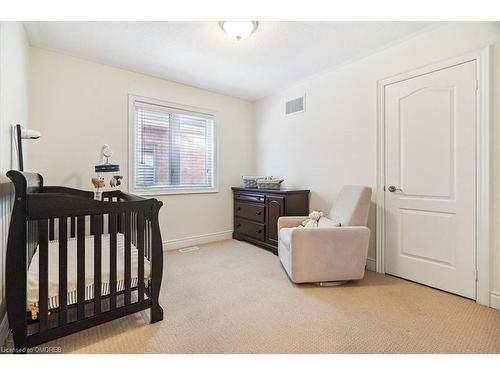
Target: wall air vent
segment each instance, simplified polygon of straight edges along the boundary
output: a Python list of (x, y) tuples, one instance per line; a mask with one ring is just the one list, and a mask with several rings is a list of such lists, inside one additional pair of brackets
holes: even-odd
[(285, 113), (287, 115), (303, 112), (305, 111), (305, 93), (303, 96), (298, 98), (292, 99), (286, 102)]

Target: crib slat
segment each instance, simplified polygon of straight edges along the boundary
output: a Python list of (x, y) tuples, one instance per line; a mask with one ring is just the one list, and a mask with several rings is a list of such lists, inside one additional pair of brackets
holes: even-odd
[(132, 232), (134, 237), (133, 242), (137, 248), (137, 242), (138, 236), (137, 238), (138, 225), (137, 221), (138, 219), (137, 214), (135, 211), (133, 214), (134, 221), (133, 226), (133, 232)]
[(116, 298), (117, 276), (117, 219), (117, 214), (111, 213), (108, 218), (109, 222), (110, 249), (110, 310), (116, 309)]
[[(138, 215), (137, 211), (134, 215), (135, 220), (134, 227), (135, 243), (137, 244), (138, 239)], [(136, 248), (137, 246), (136, 244)]]
[(92, 216), (92, 220), (94, 229), (94, 315), (97, 315), (101, 313), (101, 291), (102, 283), (101, 285), (102, 269), (101, 263), (102, 227), (102, 215), (96, 215)]
[(151, 257), (152, 239), (152, 229), (151, 222), (152, 221), (148, 220), (148, 232), (147, 230), (148, 236), (148, 245), (147, 258), (150, 262), (151, 261)]
[(143, 211), (139, 211), (137, 217), (137, 237), (138, 259), (138, 300), (139, 302), (143, 301), (144, 297), (144, 215)]
[(136, 212), (135, 220), (136, 220), (135, 226), (135, 230), (136, 244), (139, 239), (139, 212)]
[(85, 317), (85, 216), (78, 216), (77, 219), (77, 319), (82, 321)]
[(59, 220), (59, 285), (59, 326), (67, 324), (67, 239), (67, 220), (65, 219), (63, 220)]
[(152, 260), (152, 256), (153, 240), (153, 226), (152, 221), (149, 221), (149, 224), (150, 244), (148, 258), (150, 262)]
[(70, 217), (70, 237), (73, 238), (75, 237), (75, 232), (76, 234), (75, 227), (76, 229), (75, 221), (75, 217), (73, 216), (74, 217)]
[(132, 212), (131, 217), (131, 241), (136, 247), (136, 240), (135, 236), (136, 228), (136, 220), (135, 212)]
[(124, 248), (124, 265), (125, 269), (124, 271), (125, 293), (124, 299), (125, 301), (125, 305), (129, 305), (131, 302), (131, 215), (129, 211), (125, 215), (125, 230), (124, 237), (125, 241)]
[(145, 226), (145, 258), (148, 259), (149, 259), (149, 240), (150, 234), (149, 225), (149, 221), (150, 220), (146, 219)]
[(144, 254), (147, 259), (148, 248), (149, 246), (148, 242), (150, 240), (148, 239), (149, 235), (149, 229), (148, 222), (146, 219), (145, 224), (145, 231), (144, 235), (145, 237), (145, 241)]
[(39, 331), (44, 333), (48, 328), (48, 220), (39, 220), (39, 228), (38, 232), (39, 236), (39, 304)]
[(123, 213), (119, 213), (118, 216), (117, 220), (118, 226), (118, 231), (119, 233), (123, 233), (123, 215), (124, 215)]
[(49, 240), (51, 241), (55, 239), (55, 220), (54, 218), (50, 218), (49, 221)]

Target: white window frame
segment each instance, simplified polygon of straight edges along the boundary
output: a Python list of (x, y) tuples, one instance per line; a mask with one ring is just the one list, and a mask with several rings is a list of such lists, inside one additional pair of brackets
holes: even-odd
[[(218, 129), (216, 115), (216, 111), (182, 104), (176, 103), (130, 94), (129, 97), (129, 105), (128, 124), (129, 128), (128, 163), (128, 182), (129, 192), (139, 195), (159, 196), (164, 195), (193, 194), (212, 193), (218, 193), (218, 167), (219, 163), (218, 150)], [(135, 129), (135, 102), (141, 102), (149, 104), (192, 113), (213, 117), (214, 127), (213, 131), (214, 135), (213, 156), (213, 187), (209, 188), (205, 187), (163, 187), (143, 189), (135, 189), (135, 138), (136, 134)]]

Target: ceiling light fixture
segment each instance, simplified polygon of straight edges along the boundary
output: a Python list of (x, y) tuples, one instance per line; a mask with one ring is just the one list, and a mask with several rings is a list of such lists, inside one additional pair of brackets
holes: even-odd
[(236, 40), (240, 40), (244, 39), (248, 37), (257, 29), (258, 25), (258, 21), (220, 21), (219, 25), (224, 32), (230, 37)]

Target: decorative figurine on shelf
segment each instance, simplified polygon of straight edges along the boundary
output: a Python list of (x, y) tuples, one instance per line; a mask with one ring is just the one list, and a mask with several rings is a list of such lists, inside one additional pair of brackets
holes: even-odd
[(114, 173), (110, 180), (110, 187), (120, 186), (123, 176), (117, 174), (120, 172), (120, 168), (119, 164), (112, 164), (108, 161), (113, 154), (112, 149), (106, 144), (104, 144), (101, 150), (101, 164), (95, 165), (95, 172), (97, 176), (92, 178), (92, 183), (96, 189), (94, 198), (97, 200), (101, 200), (101, 194), (100, 189), (105, 187), (105, 179), (103, 176), (104, 173)]

